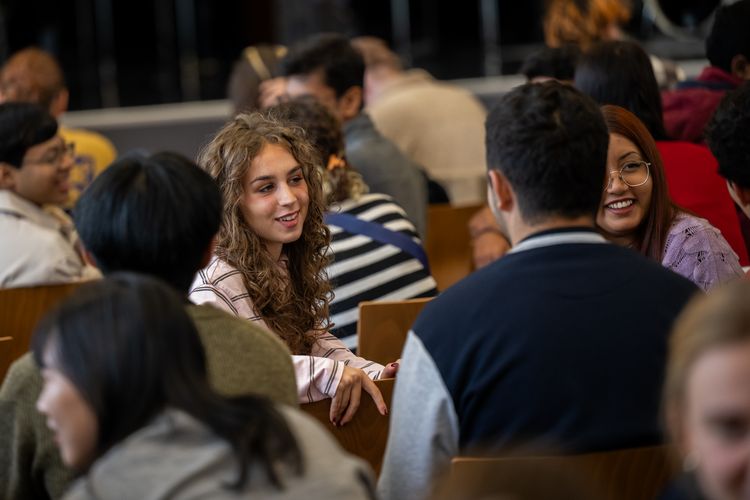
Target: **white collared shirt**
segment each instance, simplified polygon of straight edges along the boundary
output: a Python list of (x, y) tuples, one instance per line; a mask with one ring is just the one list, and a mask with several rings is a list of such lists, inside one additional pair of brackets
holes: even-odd
[(18, 287), (60, 283), (96, 278), (101, 276), (98, 270), (85, 264), (76, 248), (77, 236), (71, 220), (60, 208), (50, 206), (42, 208), (8, 190), (0, 190), (0, 288)]

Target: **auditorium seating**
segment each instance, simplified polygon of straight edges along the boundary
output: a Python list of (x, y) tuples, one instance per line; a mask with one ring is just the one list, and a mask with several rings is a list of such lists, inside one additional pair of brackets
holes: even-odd
[[(367, 461), (376, 473), (380, 474), (389, 428), (389, 415), (384, 416), (379, 413), (371, 397), (363, 391), (359, 409), (350, 422), (343, 426), (336, 427), (330, 422), (329, 415), (331, 399), (301, 405), (301, 409), (321, 423), (338, 441), (345, 450)], [(395, 379), (382, 379), (375, 382), (381, 392), (389, 411)]]
[(77, 283), (20, 288), (0, 289), (0, 382), (2, 381), (10, 364), (29, 350), (31, 338), (36, 324), (45, 313), (79, 286)]
[(358, 341), (358, 354), (366, 359), (383, 364), (392, 362), (399, 358), (409, 330), (423, 308), (432, 298), (419, 298), (399, 301), (368, 301), (359, 303), (359, 318), (357, 327)]
[(439, 291), (443, 291), (472, 272), (473, 268), (472, 252), (468, 224), (470, 219), (483, 205), (474, 205), (457, 207), (441, 205), (429, 205), (427, 219), (427, 229), (424, 247), (428, 257), (431, 272), (437, 283)]
[(673, 449), (668, 445), (575, 455), (538, 456), (491, 458), (457, 457), (453, 459), (448, 484), (441, 488), (440, 498), (455, 498), (456, 492), (463, 499), (486, 498), (489, 494), (504, 492), (511, 498), (522, 498), (526, 500), (567, 499), (596, 499), (601, 500), (654, 499), (679, 472)]

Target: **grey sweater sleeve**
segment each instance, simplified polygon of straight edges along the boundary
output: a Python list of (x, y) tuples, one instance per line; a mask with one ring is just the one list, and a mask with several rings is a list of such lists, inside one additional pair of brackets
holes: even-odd
[(378, 485), (378, 491), (383, 500), (400, 499), (422, 499), (429, 495), (436, 477), (449, 467), (452, 457), (458, 454), (459, 425), (452, 399), (435, 364), (419, 338), (410, 330), (405, 345), (392, 401), (390, 430), (382, 471)]

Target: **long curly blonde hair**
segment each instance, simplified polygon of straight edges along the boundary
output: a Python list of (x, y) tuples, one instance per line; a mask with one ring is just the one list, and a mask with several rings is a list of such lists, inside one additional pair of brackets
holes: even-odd
[[(319, 155), (304, 138), (301, 129), (287, 126), (272, 117), (257, 113), (239, 114), (224, 126), (199, 154), (198, 162), (219, 184), (224, 200), (222, 225), (217, 236), (216, 255), (239, 270), (255, 311), (277, 335), (283, 339), (294, 354), (309, 354), (319, 335), (330, 327), (328, 308), (331, 297), (331, 288), (325, 273), (330, 233), (323, 221), (324, 204), (318, 162)], [(287, 150), (301, 166), (308, 187), (309, 205), (301, 236), (297, 241), (283, 245), (282, 252), (288, 260), (288, 276), (266, 249), (265, 243), (247, 224), (241, 212), (241, 202), (244, 192), (243, 181), (252, 161), (258, 156), (267, 144), (279, 145)]]

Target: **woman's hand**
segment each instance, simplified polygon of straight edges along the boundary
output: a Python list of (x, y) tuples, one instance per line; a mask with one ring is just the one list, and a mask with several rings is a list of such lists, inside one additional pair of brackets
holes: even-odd
[(391, 378), (395, 377), (399, 369), (400, 359), (399, 359), (394, 362), (387, 364), (384, 368), (379, 378), (382, 379)]
[(330, 412), (330, 419), (333, 425), (338, 426), (346, 424), (351, 420), (358, 409), (360, 404), (362, 389), (369, 393), (373, 400), (379, 412), (383, 415), (387, 415), (387, 408), (381, 393), (378, 388), (370, 378), (360, 369), (345, 366), (343, 375), (340, 381), (335, 394), (332, 400)]
[(511, 248), (507, 239), (498, 231), (491, 230), (483, 232), (472, 239), (472, 248), (474, 265), (476, 269), (482, 268), (498, 259), (507, 253)]

